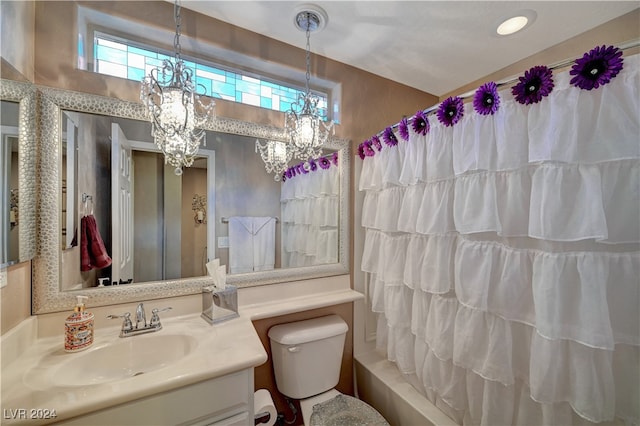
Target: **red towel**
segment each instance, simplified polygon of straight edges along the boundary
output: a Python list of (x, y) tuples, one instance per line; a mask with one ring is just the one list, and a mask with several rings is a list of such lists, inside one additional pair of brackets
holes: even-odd
[(81, 271), (88, 271), (94, 268), (91, 264), (91, 258), (88, 247), (89, 243), (86, 230), (87, 226), (87, 222), (86, 217), (81, 217), (80, 235), (80, 239)]
[(95, 268), (100, 269), (107, 267), (113, 262), (106, 250), (105, 246), (97, 227), (94, 215), (89, 215), (81, 218), (81, 271), (88, 271)]

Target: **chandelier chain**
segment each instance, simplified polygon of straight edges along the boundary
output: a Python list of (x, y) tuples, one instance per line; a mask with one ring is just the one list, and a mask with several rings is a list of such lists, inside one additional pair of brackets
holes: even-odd
[(176, 29), (174, 38), (174, 42), (175, 56), (178, 61), (181, 59), (181, 47), (180, 43), (181, 29), (181, 8), (177, 0), (174, 5), (174, 18)]
[(307, 12), (307, 18), (306, 41), (306, 91), (307, 97), (310, 92), (310, 39), (311, 29), (310, 31), (311, 23), (311, 14)]
[[(285, 113), (285, 129), (289, 136), (290, 140), (288, 147), (293, 152), (293, 156), (305, 161), (311, 158), (318, 158), (322, 153), (323, 147), (333, 130), (333, 121), (327, 124), (320, 115), (319, 104), (320, 98), (311, 92), (310, 82), (311, 78), (311, 59), (310, 34), (321, 26), (321, 18), (311, 10), (298, 13), (295, 20), (298, 28), (306, 32), (306, 85), (304, 93), (298, 93), (296, 104), (291, 104), (291, 109)], [(322, 103), (321, 108), (327, 107)]]
[(181, 17), (179, 1), (175, 0), (174, 7), (175, 34), (174, 41), (174, 62), (168, 58), (163, 59), (162, 64), (152, 68), (142, 81), (140, 96), (146, 108), (147, 115), (152, 125), (152, 133), (155, 143), (165, 156), (165, 163), (174, 165), (176, 175), (181, 175), (184, 167), (190, 167), (193, 163), (199, 146), (205, 139), (204, 123), (213, 117), (213, 111), (216, 103), (212, 100), (203, 103), (200, 97), (206, 95), (206, 88), (202, 85), (193, 82), (193, 70), (187, 66), (181, 58), (181, 47), (180, 43), (181, 27)]

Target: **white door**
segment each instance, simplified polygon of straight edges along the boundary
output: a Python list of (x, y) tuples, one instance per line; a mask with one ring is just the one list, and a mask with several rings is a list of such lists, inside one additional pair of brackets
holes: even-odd
[(112, 268), (112, 281), (118, 283), (133, 282), (133, 237), (134, 233), (133, 224), (133, 185), (132, 181), (133, 175), (132, 150), (131, 145), (117, 123), (112, 123), (112, 133), (111, 137), (112, 145), (111, 163), (112, 171), (112, 252), (113, 259)]

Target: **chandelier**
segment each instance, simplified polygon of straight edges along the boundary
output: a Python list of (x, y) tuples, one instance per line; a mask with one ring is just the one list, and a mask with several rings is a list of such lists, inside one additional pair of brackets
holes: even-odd
[(264, 163), (267, 173), (274, 173), (274, 180), (279, 181), (281, 180), (282, 174), (287, 168), (293, 156), (293, 151), (287, 146), (291, 144), (284, 142), (271, 140), (261, 144), (259, 140), (256, 140), (255, 149), (257, 154), (259, 153)]
[(319, 29), (326, 20), (320, 8), (316, 10), (303, 10), (296, 15), (295, 22), (297, 27), (306, 32), (306, 79), (305, 94), (299, 93), (297, 101), (285, 115), (285, 129), (291, 139), (290, 145), (294, 156), (302, 160), (319, 157), (322, 153), (322, 147), (327, 141), (333, 130), (333, 121), (325, 123), (318, 113), (318, 107), (319, 97), (310, 92), (310, 33)]
[[(153, 68), (142, 81), (141, 94), (141, 99), (146, 108), (146, 113), (152, 124), (152, 133), (155, 143), (165, 156), (165, 162), (175, 167), (175, 174), (180, 176), (183, 172), (183, 167), (188, 167), (192, 165), (199, 146), (204, 139), (205, 131), (201, 128), (212, 114), (216, 103), (212, 100), (206, 105), (202, 103), (200, 97), (205, 94), (204, 86), (193, 84), (193, 71), (185, 65), (181, 57), (180, 35), (181, 23), (180, 7), (177, 0), (174, 5), (174, 18), (176, 26), (174, 41), (175, 63), (168, 59), (163, 60), (161, 67)], [(202, 89), (202, 93), (198, 93), (198, 89)]]

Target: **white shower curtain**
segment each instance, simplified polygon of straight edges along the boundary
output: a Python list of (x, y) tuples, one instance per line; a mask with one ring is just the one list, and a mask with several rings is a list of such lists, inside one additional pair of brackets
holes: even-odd
[(640, 422), (640, 89), (639, 56), (624, 57), (624, 69), (608, 85), (589, 91), (572, 87), (568, 70), (554, 74), (554, 91), (539, 103), (526, 106), (516, 102), (508, 89), (500, 91), (501, 103), (496, 115), (477, 115), (467, 103), (462, 120), (447, 128), (430, 116), (431, 130), (425, 137), (411, 131), (409, 139), (364, 159), (359, 185), (364, 194), (362, 225), (366, 231), (362, 270), (366, 272), (373, 311), (378, 313), (377, 344), (423, 394), (458, 422), (466, 424), (500, 425), (585, 424), (608, 421), (618, 424)]
[(339, 168), (330, 164), (327, 169), (319, 168), (306, 174), (299, 174), (283, 182), (281, 192), (282, 230), (282, 267), (295, 267), (308, 266), (338, 262), (338, 256)]

